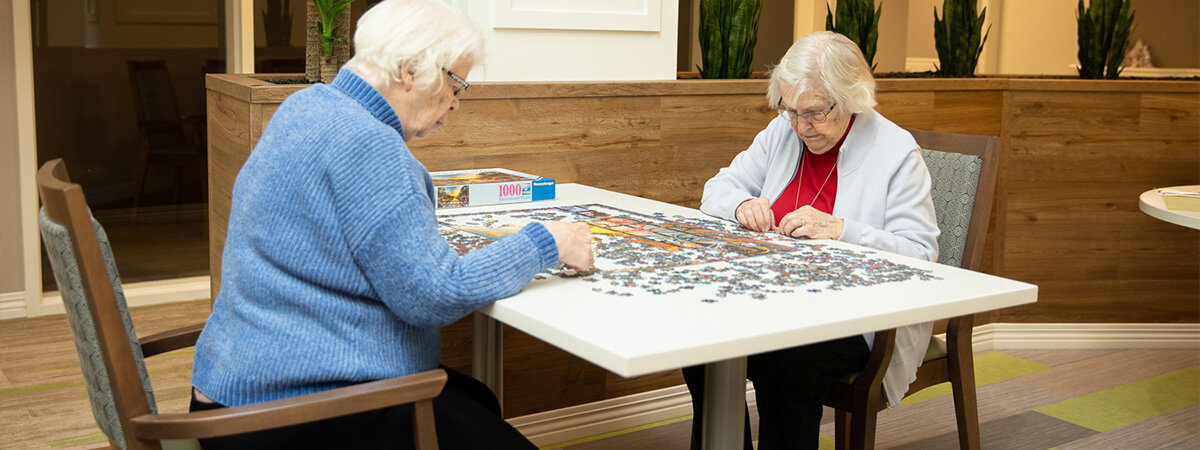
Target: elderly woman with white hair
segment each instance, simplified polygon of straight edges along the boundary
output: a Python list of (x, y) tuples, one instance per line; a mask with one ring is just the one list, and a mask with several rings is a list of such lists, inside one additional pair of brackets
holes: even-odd
[[(560, 262), (582, 270), (592, 265), (590, 234), (585, 224), (532, 223), (506, 239), (461, 256), (438, 234), (434, 192), (429, 173), (406, 146), (411, 139), (427, 136), (457, 110), (470, 68), (482, 57), (482, 35), (461, 12), (439, 0), (386, 0), (364, 13), (354, 36), (356, 54), (329, 85), (315, 85), (291, 95), (278, 109), (236, 179), (223, 262), (222, 285), (210, 317), (196, 345), (192, 383), (194, 411), (257, 403), (436, 369), (440, 359), (440, 328), (494, 301), (517, 293), (539, 272)], [(411, 405), (400, 406), (269, 431), (202, 441), (205, 448), (402, 448), (412, 446)], [(448, 369), (449, 379), (441, 395), (433, 401), (441, 448), (533, 448), (532, 444), (502, 419), (495, 394), (471, 378)]]
[[(931, 180), (914, 137), (873, 110), (875, 85), (870, 69), (857, 46), (843, 35), (816, 31), (797, 40), (770, 74), (767, 99), (780, 112), (747, 148), (705, 184), (700, 210), (710, 215), (736, 221), (751, 230), (778, 233), (797, 238), (833, 239), (932, 261), (936, 260), (938, 230), (930, 194)], [(759, 450), (817, 448), (823, 398), (834, 380), (864, 368), (873, 336), (869, 334), (749, 356), (746, 377), (754, 382), (759, 416)], [(886, 371), (884, 387), (890, 403), (898, 403), (915, 377), (930, 336), (932, 324), (928, 323), (898, 329), (896, 352)], [(693, 397), (693, 448), (699, 446), (704, 374), (701, 367), (684, 368), (684, 376)], [(750, 449), (749, 420), (746, 421), (745, 448)]]

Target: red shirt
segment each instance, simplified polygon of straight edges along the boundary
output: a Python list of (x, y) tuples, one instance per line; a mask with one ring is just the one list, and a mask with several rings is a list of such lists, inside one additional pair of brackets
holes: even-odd
[(828, 151), (822, 154), (814, 154), (801, 144), (803, 154), (798, 165), (796, 174), (771, 207), (775, 220), (775, 226), (778, 227), (782, 218), (787, 214), (803, 206), (811, 204), (816, 209), (832, 215), (836, 196), (838, 176), (836, 166), (840, 149), (854, 122), (854, 116), (851, 116), (850, 123), (840, 140)]

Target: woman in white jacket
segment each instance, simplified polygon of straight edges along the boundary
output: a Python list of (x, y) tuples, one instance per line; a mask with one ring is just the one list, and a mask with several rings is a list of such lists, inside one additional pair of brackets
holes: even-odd
[[(936, 261), (938, 230), (930, 194), (931, 181), (917, 144), (911, 135), (873, 110), (875, 83), (868, 65), (857, 46), (844, 36), (830, 32), (814, 32), (799, 39), (771, 72), (767, 98), (780, 112), (746, 149), (706, 184), (700, 210), (710, 215), (736, 221), (752, 230), (778, 233), (798, 238), (834, 239), (927, 260)], [(862, 369), (869, 355), (872, 333), (750, 356), (746, 376), (754, 382), (760, 421), (759, 450), (817, 448), (822, 399), (836, 379)], [(890, 404), (898, 403), (913, 380), (928, 343), (932, 324), (926, 323), (898, 329), (896, 350), (883, 381)], [(693, 448), (699, 447), (704, 375), (702, 367), (684, 368), (684, 376), (693, 397)], [(747, 419), (744, 445), (750, 450), (750, 433)]]

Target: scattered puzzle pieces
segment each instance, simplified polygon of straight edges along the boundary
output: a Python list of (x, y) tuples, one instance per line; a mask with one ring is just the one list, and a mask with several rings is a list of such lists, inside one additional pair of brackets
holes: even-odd
[(595, 268), (580, 273), (560, 265), (535, 276), (535, 280), (557, 278), (577, 278), (606, 285), (592, 290), (614, 296), (630, 297), (634, 294), (656, 296), (692, 290), (699, 286), (711, 286), (716, 293), (699, 301), (711, 303), (738, 295), (763, 302), (769, 293), (791, 293), (796, 287), (812, 293), (911, 280), (939, 279), (929, 271), (891, 262), (868, 251), (860, 252), (746, 230), (729, 221), (672, 217), (659, 213), (647, 215), (599, 204), (534, 208), (491, 213), (474, 213), (439, 216), (439, 230), (458, 253), (462, 254), (512, 234), (531, 221), (588, 222), (594, 237)]

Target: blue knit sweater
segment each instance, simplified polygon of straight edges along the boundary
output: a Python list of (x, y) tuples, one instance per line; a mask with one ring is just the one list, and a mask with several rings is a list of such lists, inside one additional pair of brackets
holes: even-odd
[(403, 125), (381, 94), (355, 74), (343, 68), (331, 85), (316, 85), (291, 95), (278, 109), (236, 179), (223, 258), (222, 283), (210, 317), (196, 345), (192, 382), (200, 391), (221, 404), (235, 406), (283, 398), (437, 368), (440, 357), (440, 328), (491, 302), (517, 293), (535, 274), (557, 262), (558, 254), (552, 235), (536, 222), (506, 239), (460, 257), (438, 233), (434, 205), (434, 192), (429, 173), (405, 146)]

